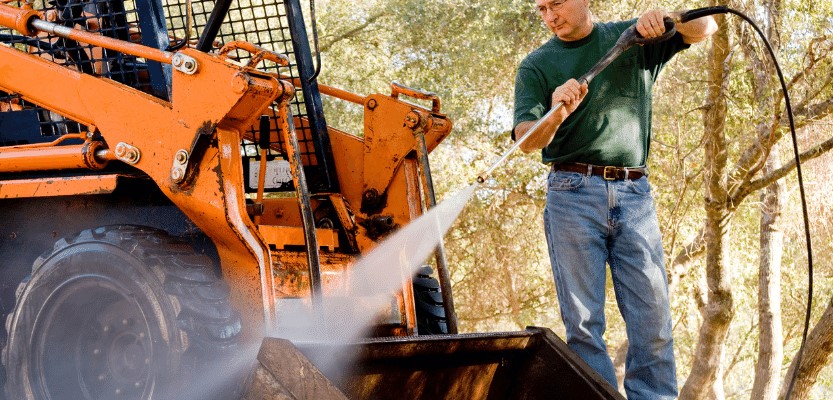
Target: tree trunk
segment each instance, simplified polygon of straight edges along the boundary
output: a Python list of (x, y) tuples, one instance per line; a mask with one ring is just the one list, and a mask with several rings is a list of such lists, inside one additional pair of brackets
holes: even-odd
[[(828, 360), (833, 352), (833, 297), (821, 318), (809, 334), (799, 370), (794, 385), (790, 400), (802, 400), (807, 398), (810, 391), (816, 382), (817, 377), (822, 368), (828, 365)], [(786, 375), (781, 394), (782, 399), (785, 395), (796, 366), (797, 357), (792, 363)]]
[(722, 383), (718, 378), (724, 351), (724, 343), (734, 314), (731, 287), (731, 270), (724, 264), (729, 249), (727, 237), (730, 212), (727, 207), (728, 196), (726, 179), (727, 159), (725, 131), (726, 107), (725, 85), (728, 81), (728, 64), (730, 60), (729, 31), (725, 26), (725, 19), (718, 15), (716, 19), (721, 28), (712, 37), (708, 68), (709, 82), (707, 101), (704, 118), (704, 132), (706, 195), (705, 199), (706, 219), (705, 223), (707, 302), (701, 311), (703, 318), (691, 372), (680, 393), (680, 400), (703, 400), (723, 397)]
[[(783, 250), (783, 233), (780, 228), (781, 210), (784, 199), (784, 182), (779, 180), (765, 189), (761, 196), (762, 204), (760, 242), (760, 266), (758, 284), (758, 306), (759, 332), (758, 355), (755, 371), (755, 377), (750, 398), (754, 400), (777, 400), (783, 351), (780, 289), (781, 271), (781, 258)], [(778, 157), (778, 144), (775, 144), (764, 170), (765, 175), (781, 167)]]

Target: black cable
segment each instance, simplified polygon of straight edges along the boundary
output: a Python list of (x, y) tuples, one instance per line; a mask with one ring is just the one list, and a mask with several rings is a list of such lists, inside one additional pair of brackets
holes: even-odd
[(185, 32), (185, 36), (180, 40), (168, 45), (164, 51), (176, 51), (186, 46), (191, 38), (191, 27), (193, 24), (193, 16), (192, 5), (191, 0), (186, 1), (186, 13)]
[(312, 83), (317, 77), (321, 71), (321, 56), (319, 46), (319, 39), (318, 35), (314, 0), (310, 0), (310, 10), (311, 26), (313, 33), (313, 39), (316, 56), (316, 67), (312, 76), (308, 79), (308, 83)]
[(795, 359), (795, 368), (789, 381), (789, 385), (785, 395), (785, 399), (790, 399), (794, 385), (803, 357), (810, 324), (813, 295), (813, 264), (811, 239), (803, 176), (791, 104), (785, 80), (774, 52), (766, 36), (754, 21), (739, 11), (723, 6), (718, 6), (691, 10), (681, 13), (679, 22), (686, 22), (690, 20), (709, 15), (721, 13), (730, 13), (738, 16), (750, 24), (762, 39), (774, 64), (781, 86), (784, 97), (785, 107), (788, 117), (792, 141), (802, 209), (808, 262), (808, 298), (801, 344)]

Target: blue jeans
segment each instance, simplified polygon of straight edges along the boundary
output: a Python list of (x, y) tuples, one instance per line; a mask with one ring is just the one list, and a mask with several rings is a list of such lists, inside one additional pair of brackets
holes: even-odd
[(606, 327), (604, 311), (606, 287), (606, 263), (610, 266), (614, 290), (619, 310), (625, 322), (629, 344), (626, 363), (625, 389), (629, 399), (672, 399), (678, 395), (666, 274), (660, 233), (650, 186), (646, 177), (634, 180), (605, 181), (601, 176), (589, 176), (573, 172), (557, 171), (549, 174), (546, 208), (544, 214), (545, 229), (562, 318), (566, 329), (568, 346), (613, 386), (617, 387), (614, 369), (603, 338)]

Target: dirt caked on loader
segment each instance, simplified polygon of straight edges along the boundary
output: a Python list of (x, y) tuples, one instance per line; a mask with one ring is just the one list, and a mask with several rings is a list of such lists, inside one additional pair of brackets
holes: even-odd
[[(402, 287), (367, 338), (339, 347), (297, 345), (268, 337), (242, 374), (223, 368), (246, 341), (259, 340), (281, 323), (282, 304), (308, 305), (335, 288), (356, 285), (344, 276), (355, 260), (390, 233), (422, 214), (435, 203), (427, 156), (452, 130), (436, 95), (393, 82), (390, 94), (359, 95), (319, 84), (300, 1), (228, 0), (209, 2), (144, 0), (1, 0), (0, 5), (0, 300), (3, 394), (7, 399), (352, 398), (394, 399), (411, 398), (615, 398), (619, 395), (570, 353), (562, 341), (546, 329), (484, 334), (458, 334), (441, 250), (437, 258), (438, 280), (425, 268), (415, 277), (403, 273)], [(355, 136), (326, 124), (321, 95), (356, 104), (364, 110), (364, 131)], [(351, 366), (325, 377), (306, 358), (345, 350), (357, 354)], [(204, 394), (191, 390), (209, 373), (227, 374), (228, 384)]]

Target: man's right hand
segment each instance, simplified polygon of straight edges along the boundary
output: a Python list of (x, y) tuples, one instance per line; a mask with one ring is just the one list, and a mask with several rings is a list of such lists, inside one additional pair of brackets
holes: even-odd
[[(571, 79), (566, 82), (554, 90), (551, 97), (553, 106), (557, 105), (559, 102), (563, 104), (559, 109), (553, 112), (549, 112), (544, 116), (545, 120), (522, 122), (515, 127), (516, 141), (528, 134), (534, 135), (528, 138), (520, 145), (520, 149), (526, 153), (546, 147), (552, 140), (558, 127), (571, 113), (575, 111), (588, 92), (588, 83), (579, 84), (576, 79)], [(530, 129), (539, 121), (541, 124), (536, 132), (529, 132)]]
[(563, 107), (556, 112), (558, 119), (558, 125), (562, 122), (577, 108), (588, 92), (588, 85), (586, 82), (581, 84), (575, 79), (571, 79), (555, 89), (552, 95), (552, 103), (554, 107), (559, 102), (563, 102)]

